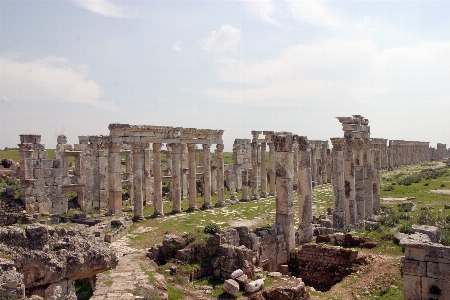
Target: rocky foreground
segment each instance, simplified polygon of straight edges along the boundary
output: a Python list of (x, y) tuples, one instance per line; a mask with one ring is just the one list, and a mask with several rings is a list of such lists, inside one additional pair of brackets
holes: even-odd
[(0, 275), (0, 295), (5, 298), (20, 299), (27, 297), (34, 299), (76, 299), (74, 281), (86, 278), (93, 278), (97, 274), (116, 267), (118, 263), (118, 258), (115, 251), (109, 247), (107, 243), (95, 241), (79, 230), (61, 227), (53, 227), (40, 224), (32, 224), (24, 228), (12, 226), (0, 229), (0, 267), (3, 271)]

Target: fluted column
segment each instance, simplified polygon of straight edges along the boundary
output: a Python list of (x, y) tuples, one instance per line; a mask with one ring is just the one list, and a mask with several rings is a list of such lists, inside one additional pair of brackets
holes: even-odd
[(163, 208), (162, 193), (162, 180), (161, 157), (161, 153), (162, 143), (153, 143), (153, 164), (154, 186), (154, 216), (164, 216)]
[(218, 200), (215, 206), (217, 207), (221, 207), (225, 205), (224, 184), (224, 164), (223, 155), (224, 145), (222, 144), (217, 144), (216, 147), (216, 155), (217, 177), (217, 192)]
[(203, 149), (203, 164), (204, 184), (203, 189), (204, 197), (204, 201), (203, 208), (206, 209), (212, 208), (211, 199), (211, 166), (210, 149), (210, 145), (208, 144), (204, 144), (202, 145)]
[(171, 143), (170, 146), (172, 150), (172, 189), (171, 193), (173, 206), (172, 211), (174, 214), (182, 212), (181, 207), (181, 143)]
[(269, 143), (269, 177), (270, 183), (269, 181), (270, 186), (269, 195), (271, 196), (275, 196), (276, 194), (276, 177), (275, 170), (276, 166), (275, 151), (275, 147), (273, 143)]
[(195, 144), (188, 144), (188, 148), (189, 170), (189, 188), (188, 192), (189, 196), (189, 211), (197, 211), (198, 209), (196, 203), (197, 188), (196, 183), (197, 164), (196, 163), (196, 148), (197, 148)]
[(306, 148), (299, 148), (298, 155), (299, 158), (298, 163), (298, 196), (299, 218), (299, 226), (298, 230), (299, 240), (300, 243), (310, 242), (313, 238), (313, 231), (312, 222), (313, 218), (312, 211), (312, 186), (311, 163), (311, 150)]
[(120, 153), (122, 144), (120, 143), (112, 142), (109, 147), (108, 161), (109, 173), (109, 209), (110, 213), (118, 216), (122, 215), (122, 195), (121, 172), (121, 158)]
[(268, 196), (267, 189), (267, 179), (266, 160), (266, 143), (264, 142), (262, 143), (261, 144), (261, 161), (260, 166), (261, 186), (261, 192), (260, 196), (261, 198), (265, 198)]
[(144, 145), (141, 143), (132, 143), (133, 167), (133, 181), (134, 203), (134, 220), (144, 220), (143, 211), (143, 173), (144, 151)]

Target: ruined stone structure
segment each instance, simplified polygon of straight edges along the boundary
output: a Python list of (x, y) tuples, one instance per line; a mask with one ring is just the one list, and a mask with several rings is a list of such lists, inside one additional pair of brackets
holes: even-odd
[(390, 140), (388, 150), (388, 169), (392, 170), (401, 166), (409, 165), (423, 162), (432, 160), (431, 159), (429, 147), (429, 142), (404, 141), (402, 140)]
[(331, 182), (331, 178), (328, 178), (329, 175), (328, 170), (328, 157), (330, 154), (328, 141), (309, 140), (309, 148), (311, 151), (311, 166), (312, 178), (313, 186), (324, 184)]
[(403, 279), (403, 296), (405, 300), (420, 299), (450, 299), (450, 247), (439, 244), (439, 238), (433, 239), (435, 235), (431, 235), (417, 233), (401, 239), (400, 243), (405, 249), (405, 256), (401, 259)]

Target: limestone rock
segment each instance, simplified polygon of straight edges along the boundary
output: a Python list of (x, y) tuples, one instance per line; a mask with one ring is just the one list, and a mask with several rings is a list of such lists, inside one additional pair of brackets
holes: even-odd
[(301, 279), (301, 278), (292, 277), (288, 276), (284, 276), (279, 280), (275, 281), (271, 286), (253, 295), (250, 299), (253, 300), (258, 300), (262, 299), (269, 300), (306, 300), (310, 299), (310, 295)]
[(102, 242), (93, 241), (84, 233), (74, 229), (67, 229), (60, 227), (52, 227), (40, 224), (27, 226), (25, 231), (19, 227), (0, 228), (0, 250), (12, 259), (18, 272), (23, 273), (25, 287), (34, 289), (42, 286), (60, 282), (68, 279), (71, 281), (93, 276), (96, 274), (116, 267), (118, 260), (115, 252), (106, 243)]
[(231, 295), (235, 297), (237, 297), (237, 296), (239, 292), (239, 284), (233, 279), (229, 279), (224, 282), (223, 287), (222, 287), (224, 291)]
[(240, 269), (238, 269), (233, 272), (232, 273), (230, 276), (231, 279), (234, 279), (244, 274), (244, 272)]
[(245, 287), (245, 291), (251, 293), (256, 292), (260, 290), (264, 287), (264, 281), (263, 279), (259, 279), (248, 283), (247, 284)]

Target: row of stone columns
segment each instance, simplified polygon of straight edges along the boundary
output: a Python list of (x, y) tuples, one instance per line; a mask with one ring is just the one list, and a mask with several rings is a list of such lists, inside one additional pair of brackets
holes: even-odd
[(429, 146), (429, 142), (402, 141), (404, 140), (390, 140), (388, 150), (388, 169), (392, 170), (401, 166), (409, 165), (431, 160)]

